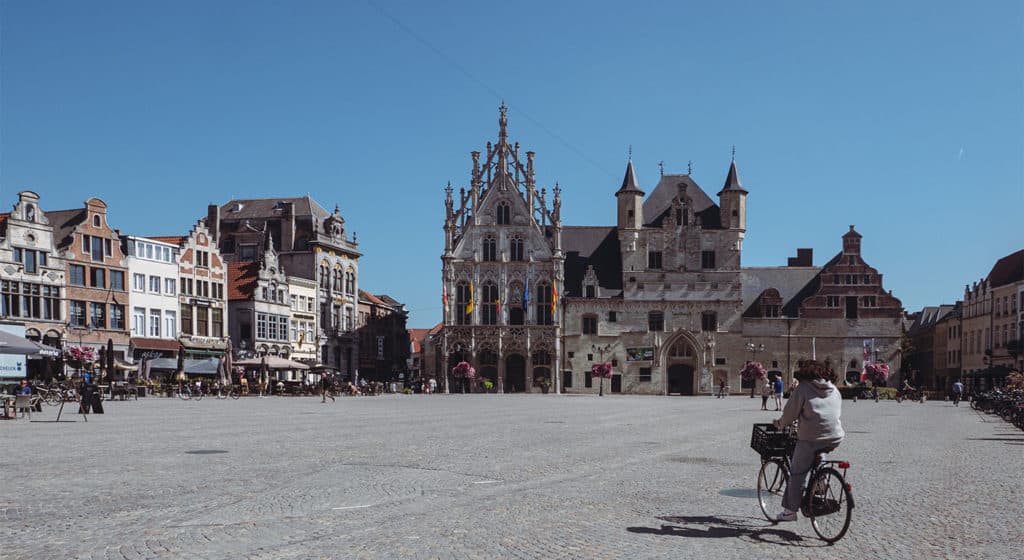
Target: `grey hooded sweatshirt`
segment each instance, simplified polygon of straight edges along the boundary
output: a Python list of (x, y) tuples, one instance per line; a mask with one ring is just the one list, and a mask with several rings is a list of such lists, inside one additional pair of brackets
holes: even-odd
[(799, 420), (797, 436), (799, 441), (824, 442), (839, 444), (845, 435), (840, 422), (841, 410), (841, 396), (837, 388), (830, 382), (820, 379), (801, 382), (791, 395), (784, 408), (782, 416), (777, 423), (783, 426), (790, 425), (794, 420)]

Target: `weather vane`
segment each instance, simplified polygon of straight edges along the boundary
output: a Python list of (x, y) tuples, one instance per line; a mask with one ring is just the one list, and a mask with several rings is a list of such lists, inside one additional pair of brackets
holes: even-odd
[(692, 176), (692, 172), (693, 164), (692, 160), (689, 160), (688, 163), (688, 170), (687, 174)]
[(660, 175), (663, 176), (664, 176), (664, 161), (662, 160), (663, 161), (659, 161), (658, 164), (660, 171)]
[(631, 143), (628, 147), (628, 159), (631, 160), (632, 151), (632, 147)]

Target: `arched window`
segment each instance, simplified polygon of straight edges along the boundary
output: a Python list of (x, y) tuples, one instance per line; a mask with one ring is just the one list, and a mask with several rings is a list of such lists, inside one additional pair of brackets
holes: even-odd
[(496, 211), (496, 218), (497, 224), (502, 225), (506, 225), (510, 224), (510, 205), (506, 202), (502, 202), (497, 205)]
[(492, 236), (488, 236), (483, 239), (483, 261), (497, 261), (497, 240)]
[(101, 227), (101, 219), (99, 215), (98, 214), (93, 216), (93, 226), (96, 227)]
[(552, 299), (551, 284), (545, 282), (541, 282), (536, 285), (536, 294), (535, 298), (536, 304), (536, 324), (541, 325), (552, 325)]
[(469, 284), (463, 281), (456, 284), (456, 293), (455, 320), (456, 324), (463, 325), (471, 323), (471, 317), (467, 312), (467, 308), (470, 298)]
[(680, 341), (673, 345), (670, 351), (670, 357), (678, 358), (691, 357), (693, 356), (693, 351), (690, 345), (684, 341)]
[(333, 271), (333, 287), (334, 291), (339, 292), (343, 291), (342, 277), (343, 273), (341, 269), (335, 268)]
[(512, 238), (510, 242), (510, 261), (524, 261), (524, 243), (522, 238), (517, 235)]
[(481, 313), (480, 324), (489, 325), (495, 325), (498, 321), (499, 306), (498, 301), (498, 287), (493, 283), (485, 283), (481, 288)]
[(350, 270), (345, 274), (346, 285), (346, 289), (347, 293), (354, 294), (356, 290), (356, 276), (354, 271)]

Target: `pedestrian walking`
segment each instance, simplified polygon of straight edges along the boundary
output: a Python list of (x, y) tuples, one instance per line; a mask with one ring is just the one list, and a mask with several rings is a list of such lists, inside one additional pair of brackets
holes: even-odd
[(335, 402), (336, 399), (331, 391), (332, 381), (329, 375), (323, 374), (321, 378), (322, 403), (325, 403), (327, 396), (331, 398), (332, 402)]
[(771, 397), (773, 393), (772, 384), (770, 380), (766, 380), (763, 384), (761, 390), (761, 397), (762, 399), (761, 410), (767, 410), (767, 402), (770, 396)]
[(784, 388), (784, 383), (782, 380), (781, 376), (776, 376), (774, 383), (773, 381), (774, 397), (776, 406), (775, 410), (778, 411), (782, 409), (782, 400)]
[(720, 382), (718, 395), (717, 398), (722, 398), (725, 396), (726, 388), (726, 384), (725, 380), (721, 380)]

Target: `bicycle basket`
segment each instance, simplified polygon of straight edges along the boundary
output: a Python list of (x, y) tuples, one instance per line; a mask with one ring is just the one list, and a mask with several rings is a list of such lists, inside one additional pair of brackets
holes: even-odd
[(790, 456), (795, 446), (795, 435), (791, 430), (787, 429), (779, 430), (775, 429), (773, 424), (763, 424), (755, 423), (753, 426), (750, 447), (763, 457), (777, 457)]

